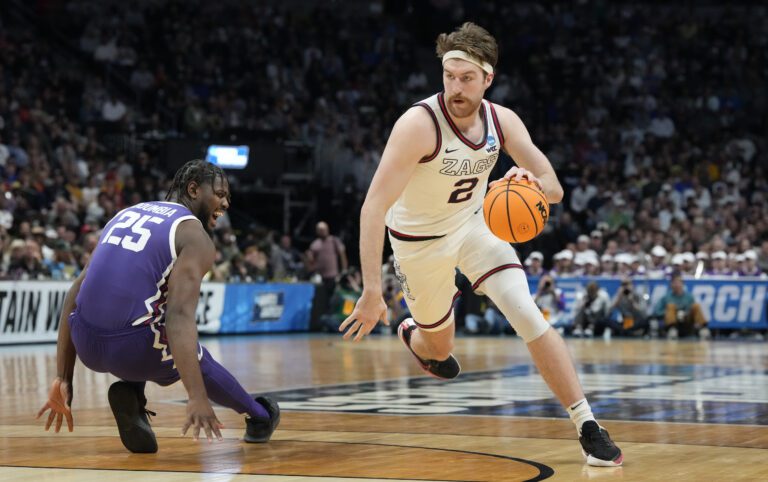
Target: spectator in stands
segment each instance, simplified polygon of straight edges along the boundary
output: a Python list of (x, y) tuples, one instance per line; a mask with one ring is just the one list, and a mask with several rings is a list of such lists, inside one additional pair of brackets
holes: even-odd
[(570, 320), (567, 319), (565, 311), (565, 301), (562, 291), (556, 285), (556, 280), (552, 277), (548, 275), (543, 275), (539, 281), (537, 291), (534, 296), (534, 301), (546, 320), (562, 335), (566, 328), (570, 327)]
[(351, 267), (340, 275), (338, 284), (336, 284), (335, 288), (330, 300), (328, 313), (322, 317), (322, 323), (329, 332), (337, 333), (340, 325), (352, 312), (356, 304), (362, 293), (362, 276), (359, 269), (355, 267)]
[(758, 253), (757, 266), (763, 273), (768, 273), (768, 237), (761, 242), (760, 249)]
[(573, 276), (573, 266), (572, 262), (574, 256), (572, 251), (568, 249), (565, 249), (553, 255), (554, 265), (549, 274), (556, 278), (571, 277)]
[(576, 251), (574, 254), (574, 262), (576, 257), (582, 256), (584, 260), (590, 257), (597, 257), (597, 252), (591, 248), (591, 238), (586, 235), (578, 235), (577, 242)]
[(608, 324), (609, 309), (611, 304), (611, 299), (606, 291), (593, 281), (589, 283), (583, 291), (578, 294), (574, 308), (574, 313), (573, 332), (574, 336), (582, 336), (591, 337), (597, 334), (601, 334)]
[(284, 277), (291, 280), (296, 281), (304, 277), (304, 264), (300, 252), (292, 246), (292, 239), (290, 235), (285, 234), (280, 237), (280, 243), (277, 249), (277, 255), (279, 256), (284, 272)]
[(391, 331), (395, 332), (400, 322), (411, 316), (407, 304), (405, 300), (405, 296), (399, 283), (395, 277), (386, 275), (383, 279), (383, 296), (384, 300), (387, 305), (387, 315), (390, 322)]
[(109, 96), (102, 106), (102, 117), (104, 121), (111, 122), (119, 122), (125, 118), (127, 111), (126, 105), (111, 92)]
[(727, 254), (727, 258), (726, 263), (731, 276), (738, 276), (738, 274), (742, 268), (744, 260), (743, 256), (739, 253), (732, 252)]
[(311, 244), (309, 250), (312, 256), (313, 270), (320, 276), (321, 282), (327, 297), (333, 294), (339, 272), (346, 271), (348, 264), (346, 253), (346, 249), (342, 241), (338, 238), (330, 234), (330, 230), (328, 224), (324, 221), (319, 221), (316, 226), (316, 231), (317, 237)]
[(43, 263), (50, 274), (52, 280), (72, 280), (77, 277), (81, 269), (76, 260), (75, 254), (69, 242), (62, 240), (57, 240), (54, 244), (55, 249), (54, 256), (51, 260), (44, 260)]
[(601, 266), (601, 276), (605, 276), (610, 277), (615, 275), (616, 268), (616, 264), (614, 258), (611, 254), (606, 253), (601, 256), (600, 260)]
[(623, 277), (633, 276), (634, 274), (632, 264), (636, 261), (635, 256), (627, 253), (620, 253), (614, 257), (616, 264), (616, 276)]
[(694, 253), (687, 251), (683, 253), (682, 252), (681, 257), (682, 265), (680, 269), (684, 275), (692, 276), (695, 272), (696, 268), (696, 259)]
[(758, 256), (756, 251), (752, 250), (745, 251), (743, 254), (745, 260), (744, 265), (742, 269), (739, 274), (739, 276), (750, 277), (766, 277), (766, 274), (757, 266), (757, 262)]
[(706, 276), (732, 276), (732, 272), (728, 269), (727, 264), (727, 254), (723, 251), (714, 251), (711, 256), (711, 270), (705, 273)]
[(707, 323), (700, 306), (694, 299), (690, 292), (685, 287), (681, 273), (675, 271), (671, 278), (667, 293), (657, 302), (653, 312), (653, 316), (663, 321), (663, 325), (669, 339), (676, 339), (680, 336), (697, 335), (702, 339), (709, 339), (712, 335), (707, 327)]
[(657, 279), (665, 278), (670, 273), (670, 268), (666, 265), (667, 251), (662, 245), (656, 245), (651, 250), (651, 264), (647, 270), (648, 278)]
[(702, 272), (702, 274), (707, 272), (711, 268), (709, 263), (710, 257), (708, 252), (702, 250), (697, 252), (695, 256), (697, 260), (696, 273)]
[(586, 222), (588, 214), (588, 205), (590, 201), (598, 192), (597, 187), (591, 183), (588, 176), (584, 174), (579, 181), (579, 183), (572, 191), (570, 195), (570, 208), (577, 222), (584, 226)]
[(600, 263), (596, 255), (592, 255), (586, 257), (584, 261), (583, 270), (583, 276), (591, 277), (600, 275), (601, 271)]
[(46, 267), (42, 264), (42, 253), (38, 243), (30, 239), (26, 241), (18, 239), (12, 242), (10, 246), (11, 251), (8, 269), (8, 274), (11, 280), (37, 280), (50, 278), (50, 273)]
[(541, 276), (546, 272), (543, 268), (543, 260), (544, 258), (542, 253), (538, 251), (532, 251), (525, 261), (525, 272), (529, 277), (534, 276)]
[(614, 331), (618, 334), (623, 335), (627, 335), (647, 332), (648, 327), (647, 312), (647, 308), (643, 294), (637, 291), (633, 283), (631, 278), (625, 278), (622, 283), (612, 301), (609, 311), (616, 313), (617, 317), (613, 323), (606, 329)]
[(270, 268), (267, 254), (256, 245), (252, 245), (245, 249), (243, 258), (249, 282), (263, 283), (268, 281), (271, 277)]
[(597, 254), (604, 252), (603, 239), (603, 234), (601, 230), (594, 229), (590, 234), (590, 249)]

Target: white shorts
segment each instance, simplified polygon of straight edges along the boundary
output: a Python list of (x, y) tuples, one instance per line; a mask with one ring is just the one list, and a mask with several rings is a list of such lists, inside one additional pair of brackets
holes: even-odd
[(439, 331), (453, 323), (453, 305), (460, 294), (455, 285), (455, 270), (456, 266), (472, 283), (473, 289), (483, 292), (483, 283), (494, 283), (494, 274), (507, 269), (523, 269), (517, 254), (511, 245), (492, 234), (485, 223), (481, 213), (477, 213), (456, 231), (435, 239), (426, 239), (388, 230), (394, 254), (396, 274), (401, 284), (407, 305), (418, 327), (427, 331)]

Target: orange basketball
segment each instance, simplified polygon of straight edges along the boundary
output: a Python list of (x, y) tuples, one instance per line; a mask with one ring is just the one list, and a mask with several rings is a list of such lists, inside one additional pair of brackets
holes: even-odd
[(519, 181), (510, 180), (493, 187), (485, 196), (483, 210), (486, 223), (493, 234), (505, 241), (512, 243), (520, 243), (528, 241), (534, 238), (542, 232), (549, 216), (549, 204), (544, 195), (535, 183), (525, 180)]

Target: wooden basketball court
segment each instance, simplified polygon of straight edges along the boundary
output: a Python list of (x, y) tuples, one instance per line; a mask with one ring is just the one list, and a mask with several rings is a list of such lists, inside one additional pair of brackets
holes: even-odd
[(153, 422), (160, 448), (158, 454), (136, 455), (123, 449), (105, 395), (114, 378), (78, 367), (74, 382), (74, 433), (46, 433), (34, 416), (45, 400), (55, 369), (55, 345), (0, 346), (0, 480), (59, 481), (196, 480), (217, 481), (376, 480), (484, 481), (613, 479), (638, 480), (768, 480), (768, 348), (761, 342), (681, 342), (630, 340), (568, 340), (594, 411), (626, 454), (623, 468), (592, 468), (584, 464), (573, 426), (532, 367), (525, 345), (517, 338), (458, 338), (455, 352), (464, 371), (457, 380), (447, 383), (424, 376), (395, 336), (374, 336), (356, 345), (329, 334), (202, 338), (202, 343), (253, 393), (271, 392), (281, 403), (283, 421), (269, 444), (252, 445), (241, 442), (244, 418), (218, 406), (217, 413), (225, 426), (223, 442), (198, 442), (180, 436), (185, 396), (181, 383), (169, 388), (147, 385), (148, 408), (158, 413)]

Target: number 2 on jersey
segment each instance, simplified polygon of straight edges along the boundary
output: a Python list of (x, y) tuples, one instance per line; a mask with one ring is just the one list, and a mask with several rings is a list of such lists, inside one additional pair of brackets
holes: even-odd
[(459, 188), (452, 192), (449, 198), (448, 203), (459, 203), (467, 201), (472, 198), (472, 191), (478, 183), (478, 178), (469, 178), (458, 181), (453, 186)]
[[(165, 219), (148, 215), (141, 215), (132, 211), (126, 211), (121, 215), (120, 220), (113, 225), (104, 237), (101, 244), (110, 243), (108, 244), (119, 245), (126, 249), (136, 252), (142, 251), (145, 247), (151, 235), (151, 230), (142, 226), (147, 222), (158, 224), (162, 223)], [(115, 230), (124, 230), (129, 228), (132, 233), (139, 236), (138, 240), (134, 242), (134, 237), (128, 234), (121, 236), (112, 235)]]

